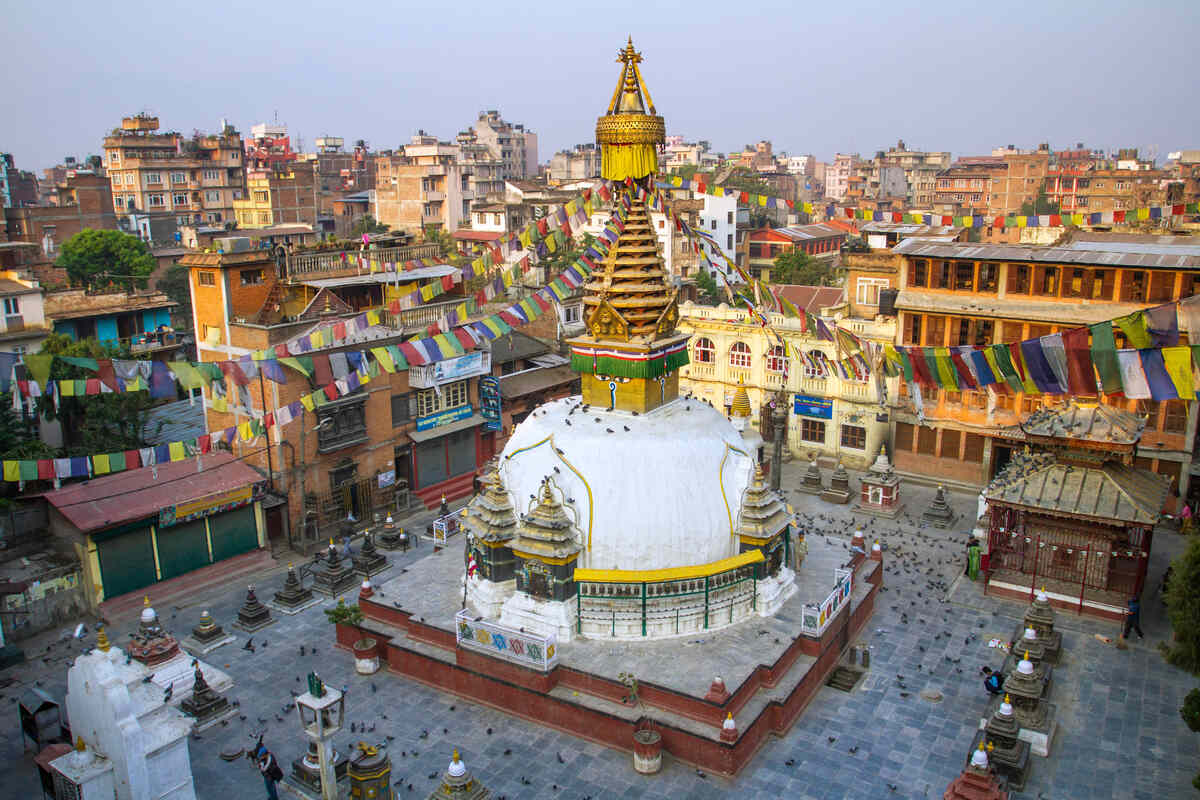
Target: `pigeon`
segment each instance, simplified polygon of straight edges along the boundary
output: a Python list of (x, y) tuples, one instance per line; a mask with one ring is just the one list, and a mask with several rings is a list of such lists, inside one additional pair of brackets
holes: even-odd
[(605, 428), (606, 432), (610, 434), (614, 433), (614, 431), (610, 428)]
[(373, 682), (371, 682), (370, 685), (371, 690), (372, 694), (377, 693), (377, 685)]
[(255, 648), (253, 644), (253, 637), (250, 637), (244, 645), (242, 649), (251, 652), (255, 652)]
[(795, 760), (793, 759), (789, 759), (785, 761), (785, 765), (789, 767), (790, 767), (794, 766), (795, 762)]
[(304, 645), (300, 645), (299, 649), (300, 655), (302, 657), (306, 655), (306, 648)]
[(703, 779), (707, 779), (708, 776), (702, 771), (698, 769), (696, 769), (696, 774), (699, 778)]
[(151, 682), (153, 678), (155, 673), (151, 673), (142, 679), (142, 683), (147, 683)]
[(828, 742), (831, 744), (835, 742), (837, 738), (838, 737), (827, 737)]
[(168, 702), (171, 698), (173, 693), (173, 683), (166, 688), (164, 695), (164, 702)]
[(557, 752), (556, 754), (558, 763), (563, 764), (565, 764), (565, 760), (561, 754), (561, 752)]

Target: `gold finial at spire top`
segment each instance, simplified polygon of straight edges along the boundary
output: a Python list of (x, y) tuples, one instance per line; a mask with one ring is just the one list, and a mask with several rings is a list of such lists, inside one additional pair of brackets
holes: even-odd
[(150, 605), (150, 599), (148, 595), (144, 595), (144, 607), (149, 607)]
[(98, 627), (97, 642), (97, 648), (102, 652), (108, 652), (111, 646), (106, 634), (104, 626), (102, 625)]
[(1031, 652), (1027, 649), (1026, 648), (1024, 656), (1024, 660), (1028, 661), (1029, 659), (1029, 652)]
[(452, 752), (452, 761), (456, 762), (460, 760), (459, 751), (455, 747)]
[(75, 744), (75, 750), (78, 752), (82, 752), (86, 751), (87, 747), (85, 742), (82, 736), (77, 736)]
[(1004, 702), (1007, 703), (1011, 704), (1011, 701), (1010, 696), (1007, 692), (1004, 697)]

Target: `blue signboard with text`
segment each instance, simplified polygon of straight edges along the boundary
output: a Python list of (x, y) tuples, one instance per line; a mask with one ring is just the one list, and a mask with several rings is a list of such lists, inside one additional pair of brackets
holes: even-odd
[(501, 429), (501, 413), (502, 403), (499, 379), (493, 376), (485, 376), (479, 380), (480, 404), (480, 412), (486, 421), (484, 425), (485, 430), (497, 431)]
[(825, 419), (832, 419), (832, 399), (826, 398), (798, 394), (794, 396), (794, 415)]
[(463, 405), (434, 414), (422, 417), (417, 417), (415, 430), (422, 431), (470, 417), (474, 413), (471, 405)]

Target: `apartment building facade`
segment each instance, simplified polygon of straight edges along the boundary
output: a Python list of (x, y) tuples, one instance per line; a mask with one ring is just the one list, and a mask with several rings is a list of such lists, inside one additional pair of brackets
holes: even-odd
[(493, 158), (502, 162), (503, 178), (508, 179), (522, 179), (536, 176), (538, 169), (538, 152), (537, 135), (522, 124), (516, 124), (505, 121), (498, 110), (488, 110), (480, 112), (472, 128), (477, 141), (487, 147)]
[[(1125, 237), (1121, 244), (1106, 249), (1103, 241), (1079, 241), (1051, 247), (934, 242), (908, 238), (891, 251), (899, 256), (898, 345), (975, 346), (1017, 342), (1113, 319), (1137, 310), (1189, 296), (1200, 290), (1200, 247), (1169, 237)], [(1060, 407), (1063, 397), (1015, 393), (1005, 390), (954, 391), (921, 389), (921, 402), (902, 384), (894, 417), (894, 462), (901, 471), (973, 486), (984, 486), (1027, 441), (1020, 424), (1038, 409)], [(1179, 400), (1158, 402), (1101, 394), (1076, 401), (1104, 403), (1148, 417), (1135, 464), (1172, 477), (1175, 486), (1185, 497), (1190, 487), (1197, 404)], [(1117, 347), (1126, 347), (1123, 336), (1117, 331)]]
[(176, 132), (159, 132), (159, 118), (140, 114), (122, 119), (121, 126), (103, 139), (105, 164), (111, 185), (113, 207), (118, 215), (145, 214), (155, 217), (172, 217), (179, 225), (195, 223), (222, 224), (234, 220), (233, 202), (244, 198), (243, 138), (233, 126), (224, 125), (219, 133), (186, 137)]
[(825, 174), (825, 197), (830, 200), (841, 201), (845, 199), (851, 176), (855, 173), (861, 161), (859, 154), (845, 154), (837, 153), (833, 162), (827, 168)]
[(108, 178), (85, 170), (77, 170), (56, 186), (50, 196), (56, 201), (51, 205), (28, 205), (4, 208), (2, 212), (8, 241), (23, 241), (38, 245), (46, 259), (53, 260), (62, 244), (84, 229), (112, 230), (117, 228), (117, 220), (112, 203), (112, 195)]
[(318, 216), (318, 188), (315, 163), (306, 161), (281, 161), (269, 167), (252, 169), (247, 172), (246, 196), (233, 202), (235, 218), (240, 228), (251, 229), (286, 224), (301, 224), (316, 225)]

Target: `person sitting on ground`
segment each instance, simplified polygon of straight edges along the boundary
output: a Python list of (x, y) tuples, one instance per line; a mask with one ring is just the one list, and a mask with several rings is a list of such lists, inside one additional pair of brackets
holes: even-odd
[(989, 667), (983, 667), (982, 671), (986, 676), (984, 680), (985, 689), (991, 694), (996, 695), (1003, 694), (1003, 680), (1000, 672), (991, 670)]

